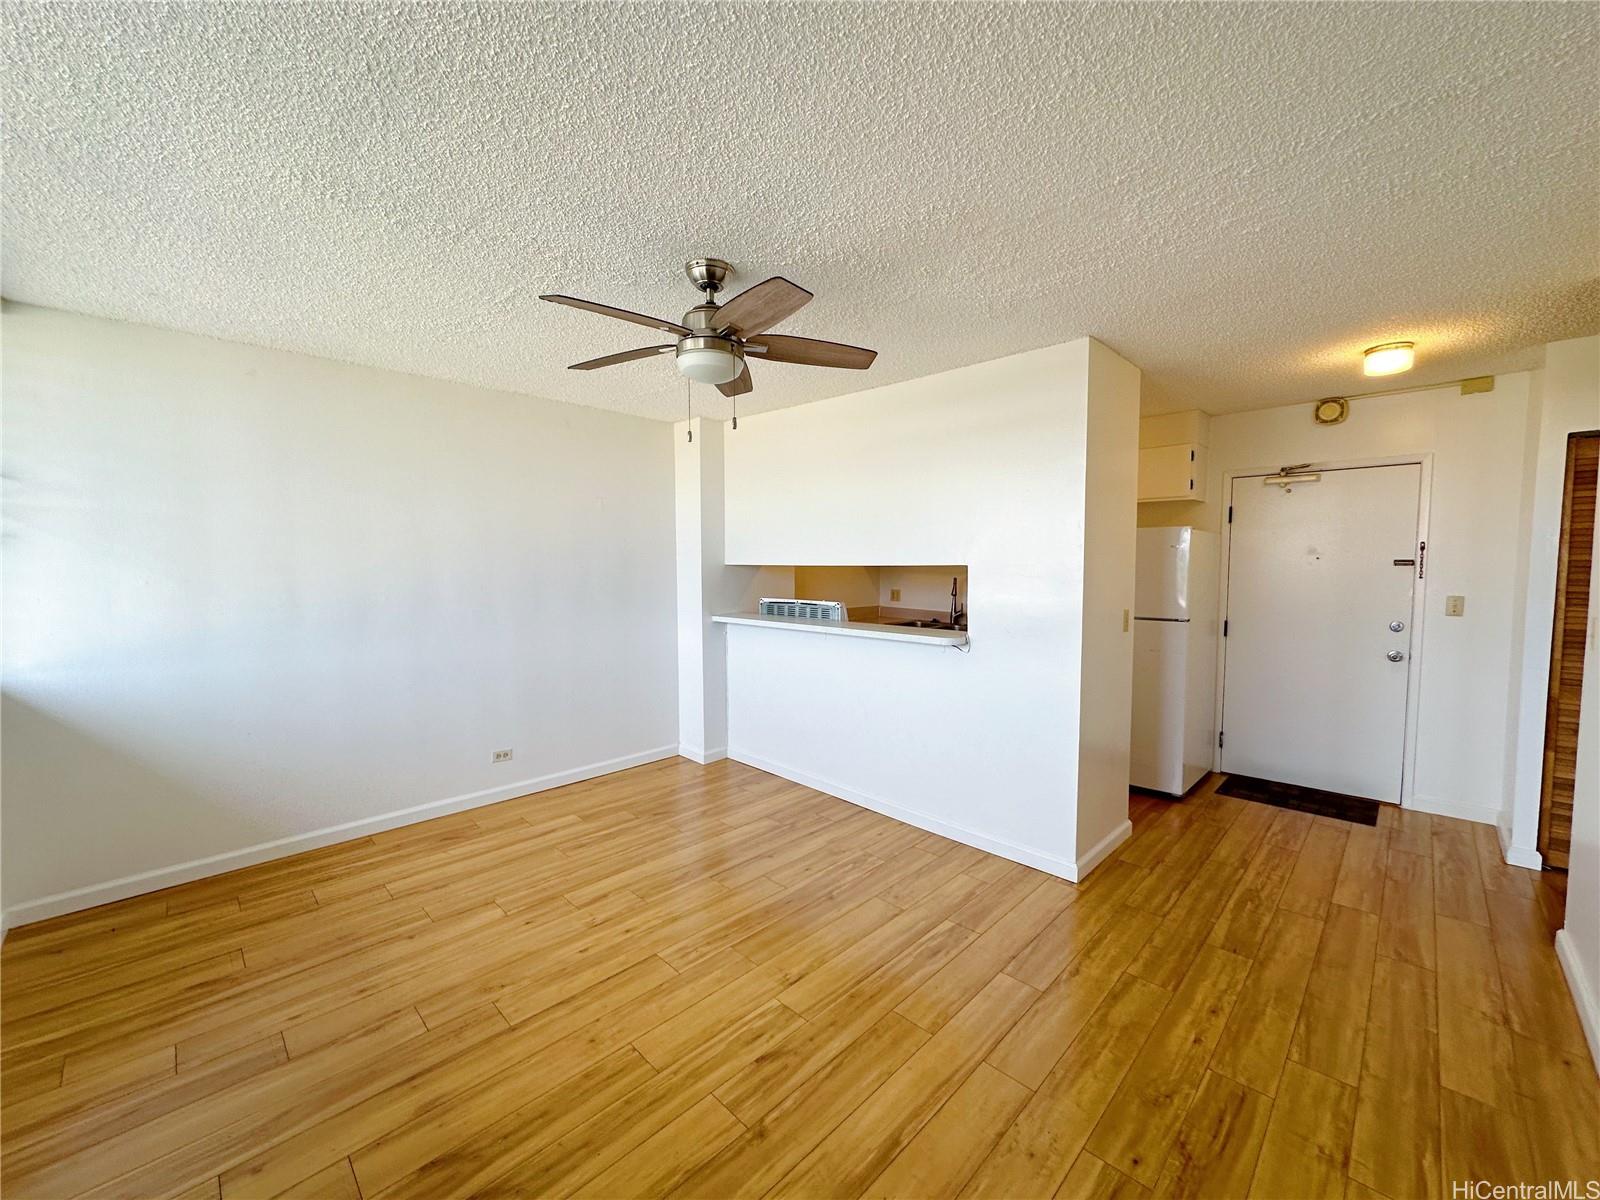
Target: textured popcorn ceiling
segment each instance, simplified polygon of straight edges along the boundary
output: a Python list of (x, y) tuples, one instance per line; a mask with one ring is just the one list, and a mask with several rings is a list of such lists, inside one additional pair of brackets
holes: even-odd
[(1145, 369), (1147, 412), (1193, 406), (1224, 412), (1365, 389), (1358, 350), (1378, 340), (1416, 339), (1419, 382), (1536, 365), (1541, 342), (1600, 330), (1600, 8), (1574, 5), (711, 5), (4, 5), (4, 293), (11, 298), (670, 419), (683, 411), (683, 385), (666, 359), (577, 374), (566, 363), (660, 340), (646, 330), (538, 302), (551, 289), (675, 318), (695, 299), (679, 265), (697, 253), (733, 259), (742, 286), (782, 272), (818, 296), (780, 331), (872, 345), (881, 357), (867, 374), (761, 363), (743, 412), (796, 404), (1083, 336), (1095, 335)]

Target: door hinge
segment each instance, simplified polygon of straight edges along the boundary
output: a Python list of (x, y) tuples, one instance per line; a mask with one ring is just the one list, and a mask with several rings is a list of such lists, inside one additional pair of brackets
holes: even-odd
[(1192, 491), (1194, 490), (1194, 480), (1191, 478), (1189, 481), (1189, 490)]
[(1222, 635), (1225, 639), (1228, 635), (1229, 625), (1229, 621), (1225, 618), (1222, 631)]
[(1417, 578), (1420, 580), (1424, 578), (1426, 549), (1426, 542), (1419, 542), (1419, 547), (1417, 565)]
[(1225, 734), (1219, 730), (1218, 737), (1218, 748), (1220, 749), (1224, 747)]
[(1231, 524), (1233, 521), (1233, 506), (1230, 504), (1227, 511), (1227, 523)]
[(1196, 453), (1192, 448), (1189, 455), (1189, 460), (1191, 463), (1195, 461)]

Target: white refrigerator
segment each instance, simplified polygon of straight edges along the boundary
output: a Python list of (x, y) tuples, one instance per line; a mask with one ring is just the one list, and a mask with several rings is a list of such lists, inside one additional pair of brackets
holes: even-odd
[(1213, 761), (1218, 587), (1218, 536), (1185, 526), (1138, 529), (1134, 631), (1134, 667), (1131, 742), (1131, 785), (1175, 796), (1184, 794), (1210, 770)]

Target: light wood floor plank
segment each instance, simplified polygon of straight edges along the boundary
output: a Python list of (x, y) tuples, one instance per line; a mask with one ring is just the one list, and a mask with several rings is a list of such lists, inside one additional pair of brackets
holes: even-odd
[(1346, 1166), (1356, 1107), (1356, 1090), (1295, 1062), (1287, 1064), (1248, 1195), (1254, 1200), (1283, 1200), (1286, 1196), (1307, 1200), (1338, 1200), (1344, 1193)]
[(1385, 806), (1374, 829), (1221, 796), (1214, 776), (1183, 801), (1132, 796), (1133, 837), (1077, 886), (739, 764), (666, 761), (401, 828), (12, 931), (0, 951), (0, 1182), (7, 1197), (392, 1200), (484, 1195), (944, 1197), (1335, 1196), (1371, 1200), (1442, 1194), (1447, 1180), (1585, 1178), (1600, 1155), (1600, 1090), (1552, 944), (1565, 897), (1559, 882), (1503, 864), (1493, 829)]
[(1033, 1093), (1027, 1087), (985, 1063), (980, 1063), (932, 1119), (924, 1126), (893, 1161), (861, 1194), (871, 1200), (953, 1200)]
[(1368, 913), (1335, 905), (1330, 908), (1291, 1043), (1290, 1059), (1353, 1086), (1358, 1083), (1373, 971), (1379, 937), (1379, 919)]
[(1323, 930), (1323, 922), (1285, 908), (1276, 912), (1212, 1058), (1210, 1068), (1269, 1097), (1276, 1095), (1278, 1080), (1288, 1055)]
[(1433, 973), (1395, 960), (1380, 958), (1375, 967), (1351, 1148), (1349, 1174), (1375, 1190), (1395, 1197), (1433, 1196), (1443, 1194), (1439, 1121), (1437, 986)]
[(963, 1190), (961, 1196), (989, 1200), (1053, 1194), (1064, 1181), (1090, 1135), (1169, 1002), (1171, 993), (1124, 973)]
[(1158, 1196), (1201, 1200), (1208, 1197), (1244, 1196), (1248, 1191), (1273, 1107), (1273, 1099), (1214, 1072), (1207, 1072), (1186, 1114), (1155, 1191)]
[(1147, 1187), (1158, 1181), (1189, 1103), (1203, 1079), (1205, 1069), (1249, 970), (1250, 961), (1208, 945), (1201, 951), (1091, 1136), (1087, 1148), (1106, 1162)]

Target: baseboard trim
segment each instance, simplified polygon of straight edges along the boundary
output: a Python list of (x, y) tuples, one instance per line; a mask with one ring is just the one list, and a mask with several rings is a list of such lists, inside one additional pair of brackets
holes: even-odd
[(1535, 870), (1543, 870), (1542, 855), (1537, 849), (1518, 846), (1512, 840), (1513, 836), (1510, 829), (1497, 821), (1496, 826), (1500, 848), (1505, 862), (1510, 865)]
[(1498, 809), (1453, 803), (1437, 797), (1416, 794), (1407, 798), (1402, 807), (1409, 810), (1461, 819), (1482, 824), (1498, 825), (1500, 813)]
[(1600, 983), (1587, 977), (1567, 930), (1563, 928), (1555, 934), (1555, 950), (1575, 1003), (1590, 1051), (1591, 1064), (1600, 1076), (1600, 997), (1596, 990)]
[(1074, 882), (1081, 881), (1077, 864), (1060, 857), (967, 828), (871, 795), (799, 769), (731, 747), (726, 755), (732, 760), (836, 797), (904, 823)]
[(1101, 862), (1132, 836), (1133, 828), (1131, 820), (1125, 820), (1105, 837), (1077, 860), (1073, 882), (1081, 881)]
[(410, 824), (559, 787), (680, 755), (678, 746), (672, 744), (492, 788), (446, 798), (279, 839), (67, 891), (11, 906), (0, 919), (6, 929), (105, 904)]
[(683, 744), (679, 746), (677, 753), (681, 756), (700, 764), (705, 765), (728, 758), (728, 751), (726, 747), (704, 749)]

